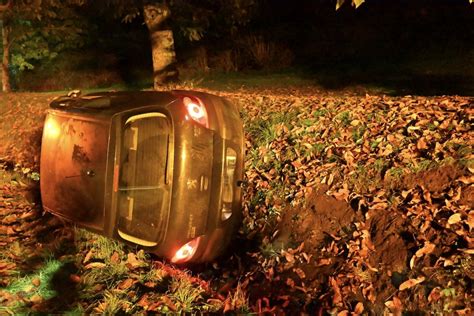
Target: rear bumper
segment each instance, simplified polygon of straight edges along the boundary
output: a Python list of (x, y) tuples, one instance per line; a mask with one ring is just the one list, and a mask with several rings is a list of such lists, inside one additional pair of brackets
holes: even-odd
[[(241, 221), (241, 189), (238, 183), (242, 180), (244, 156), (243, 147), (243, 132), (241, 124), (235, 124), (240, 121), (239, 114), (237, 107), (221, 98), (198, 95), (206, 106), (209, 116), (210, 127), (207, 129), (194, 122), (187, 122), (177, 117), (177, 122), (186, 122), (174, 124), (174, 146), (173, 189), (168, 226), (164, 240), (151, 250), (159, 255), (171, 259), (180, 247), (194, 238), (200, 237), (199, 246), (191, 262), (210, 261), (223, 252)], [(231, 180), (227, 175), (229, 170), (228, 165), (228, 156), (229, 152), (235, 153), (236, 158)], [(222, 216), (223, 208), (226, 208), (227, 216)], [(231, 209), (231, 216), (227, 215)]]

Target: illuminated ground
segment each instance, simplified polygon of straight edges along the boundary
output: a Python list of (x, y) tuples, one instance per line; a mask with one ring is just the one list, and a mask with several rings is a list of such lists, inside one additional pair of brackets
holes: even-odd
[(224, 259), (211, 264), (192, 268), (192, 272), (177, 269), (139, 251), (84, 231), (65, 226), (50, 215), (43, 215), (38, 197), (38, 160), (43, 112), (53, 94), (20, 93), (0, 95), (1, 131), (0, 158), (3, 162), (0, 204), (0, 245), (3, 250), (0, 260), (0, 312), (116, 312), (139, 313), (145, 311), (233, 311), (240, 312), (285, 311), (374, 313), (421, 312), (471, 314), (472, 310), (474, 199), (474, 133), (470, 124), (474, 118), (473, 99), (464, 97), (394, 97), (361, 94), (357, 92), (329, 93), (305, 88), (243, 91), (224, 94), (242, 106), (246, 137), (246, 179), (248, 183), (244, 196), (244, 221), (235, 245)]

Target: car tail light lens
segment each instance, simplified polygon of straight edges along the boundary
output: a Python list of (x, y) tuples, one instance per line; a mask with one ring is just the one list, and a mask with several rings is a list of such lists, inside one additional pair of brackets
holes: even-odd
[(184, 245), (176, 252), (174, 256), (171, 260), (172, 263), (183, 263), (190, 260), (194, 255), (199, 245), (199, 244), (201, 237), (197, 237)]
[(200, 100), (196, 98), (184, 97), (183, 102), (187, 112), (187, 118), (189, 118), (208, 128), (209, 126), (208, 119), (208, 115), (206, 109), (204, 105)]

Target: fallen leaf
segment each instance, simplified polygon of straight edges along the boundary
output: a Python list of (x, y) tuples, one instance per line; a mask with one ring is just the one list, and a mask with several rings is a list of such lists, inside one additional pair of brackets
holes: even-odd
[(146, 292), (139, 300), (136, 304), (139, 306), (140, 306), (145, 308), (150, 305), (150, 302), (148, 300), (149, 295)]
[(294, 260), (294, 255), (288, 252), (283, 250), (282, 252), (285, 257), (286, 261), (290, 263), (294, 263), (295, 259)]
[(33, 303), (39, 303), (43, 301), (44, 299), (43, 297), (38, 294), (34, 294), (29, 300)]
[(295, 283), (293, 279), (289, 278), (287, 278), (286, 283), (286, 284), (292, 288), (293, 288), (295, 287)]
[(119, 263), (120, 261), (120, 257), (118, 253), (118, 252), (115, 251), (111, 257), (110, 260), (113, 263)]
[(37, 287), (39, 287), (41, 284), (41, 280), (39, 278), (36, 278), (32, 279), (32, 284)]
[(125, 290), (129, 288), (135, 283), (136, 283), (136, 280), (129, 278), (119, 283), (117, 287), (122, 290)]
[(349, 190), (343, 188), (343, 189), (338, 190), (337, 192), (333, 193), (333, 195), (337, 200), (342, 201), (347, 201), (349, 196), (350, 192)]
[(86, 264), (92, 257), (94, 252), (91, 248), (91, 250), (89, 250), (85, 257), (83, 261), (83, 264)]
[(299, 160), (292, 161), (291, 164), (297, 169), (301, 167), (302, 165), (301, 161), (298, 159)]
[(299, 279), (304, 279), (306, 276), (304, 272), (301, 268), (296, 268), (295, 270), (294, 268), (294, 272), (301, 278)]
[(156, 302), (153, 302), (149, 305), (148, 305), (146, 310), (152, 312), (157, 312), (161, 305), (162, 307), (163, 303), (164, 302), (158, 301), (154, 301)]
[(334, 293), (332, 301), (333, 304), (336, 305), (340, 304), (342, 301), (342, 297), (339, 286), (337, 283), (336, 279), (332, 277), (330, 277), (329, 280)]
[(97, 269), (103, 268), (107, 265), (105, 263), (99, 262), (93, 262), (88, 264), (83, 268), (88, 269), (98, 268)]
[(133, 269), (141, 267), (147, 264), (137, 259), (136, 255), (133, 253), (128, 253), (126, 263), (129, 268)]
[(417, 149), (422, 150), (426, 149), (428, 148), (425, 138), (424, 139), (423, 137), (419, 139), (416, 146), (417, 146)]
[(415, 279), (410, 279), (404, 282), (399, 286), (399, 290), (402, 291), (403, 291), (412, 287), (423, 282), (425, 279), (426, 278), (422, 276)]
[(176, 305), (173, 302), (167, 295), (163, 295), (162, 297), (161, 295), (161, 299), (171, 311), (176, 311), (177, 309)]
[(76, 283), (80, 283), (81, 279), (80, 276), (79, 276), (75, 274), (70, 274), (69, 278), (72, 282)]
[(426, 241), (424, 245), (421, 249), (417, 250), (415, 254), (416, 257), (422, 257), (423, 255), (432, 253), (436, 247), (436, 245), (427, 241)]
[(388, 307), (391, 312), (392, 312), (393, 316), (402, 316), (403, 306), (399, 298), (395, 296), (394, 296), (392, 300), (390, 301), (385, 302), (385, 306)]
[(416, 255), (413, 255), (410, 260), (409, 265), (410, 269), (413, 269), (415, 264), (416, 259)]
[(461, 218), (461, 214), (457, 213), (456, 213), (452, 215), (451, 215), (448, 220), (448, 223), (451, 225), (458, 223), (462, 220)]
[(354, 313), (358, 314), (362, 314), (364, 310), (364, 306), (362, 302), (358, 302), (355, 307), (354, 309)]
[(156, 282), (148, 281), (147, 283), (146, 281), (143, 285), (149, 288), (153, 288), (157, 286), (157, 283)]
[(442, 296), (440, 292), (440, 288), (435, 286), (428, 296), (428, 300), (430, 303), (433, 302), (437, 302), (441, 297)]

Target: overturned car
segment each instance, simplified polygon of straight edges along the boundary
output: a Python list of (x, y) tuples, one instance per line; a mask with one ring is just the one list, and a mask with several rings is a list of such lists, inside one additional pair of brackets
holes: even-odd
[(175, 263), (210, 261), (224, 251), (241, 220), (241, 190), (240, 185), (243, 175), (243, 135), (242, 124), (237, 107), (228, 100), (211, 94), (187, 91), (158, 92), (142, 91), (138, 92), (109, 92), (82, 96), (75, 94), (58, 98), (51, 103), (44, 125), (41, 155), (41, 195), (45, 210), (74, 222), (92, 231), (142, 247)]

